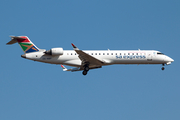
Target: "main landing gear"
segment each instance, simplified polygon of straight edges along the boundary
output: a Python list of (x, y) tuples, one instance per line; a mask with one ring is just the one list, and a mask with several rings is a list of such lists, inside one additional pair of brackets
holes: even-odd
[(160, 69), (165, 70), (164, 65), (164, 64), (161, 65), (164, 66)]
[(82, 73), (83, 75), (87, 75), (87, 74), (89, 70), (89, 66), (87, 65), (84, 66), (84, 71)]

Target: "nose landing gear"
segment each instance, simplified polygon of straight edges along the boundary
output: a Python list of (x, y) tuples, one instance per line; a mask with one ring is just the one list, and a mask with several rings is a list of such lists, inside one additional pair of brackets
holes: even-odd
[(160, 69), (165, 70), (165, 68), (163, 67)]
[(164, 66), (160, 69), (165, 70), (164, 65), (165, 64), (161, 64)]

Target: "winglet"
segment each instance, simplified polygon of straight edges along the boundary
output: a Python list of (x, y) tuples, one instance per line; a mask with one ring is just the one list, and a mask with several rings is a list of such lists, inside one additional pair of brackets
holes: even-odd
[(67, 71), (67, 70), (62, 64), (61, 66), (63, 70), (63, 71)]
[(69, 69), (65, 68), (61, 63), (61, 66), (64, 72), (65, 71), (69, 71), (73, 72), (76, 71), (80, 71), (80, 68), (75, 68)]
[(74, 50), (80, 50), (72, 43), (70, 44), (73, 46)]

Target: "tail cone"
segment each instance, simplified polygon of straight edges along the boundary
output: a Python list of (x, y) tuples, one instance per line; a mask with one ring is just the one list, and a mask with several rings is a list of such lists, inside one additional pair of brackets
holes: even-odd
[(26, 58), (26, 55), (24, 54), (20, 56), (23, 58)]

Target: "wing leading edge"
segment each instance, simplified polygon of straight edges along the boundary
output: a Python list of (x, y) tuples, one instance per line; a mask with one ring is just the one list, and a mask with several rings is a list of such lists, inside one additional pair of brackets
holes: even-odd
[(89, 67), (89, 68), (93, 67), (92, 68), (98, 67), (98, 68), (102, 66), (104, 63), (104, 61), (98, 59), (88, 54), (83, 51), (78, 49), (73, 43), (72, 45), (75, 51), (79, 56), (78, 55), (79, 58), (82, 62), (82, 67), (86, 66), (87, 64)]

